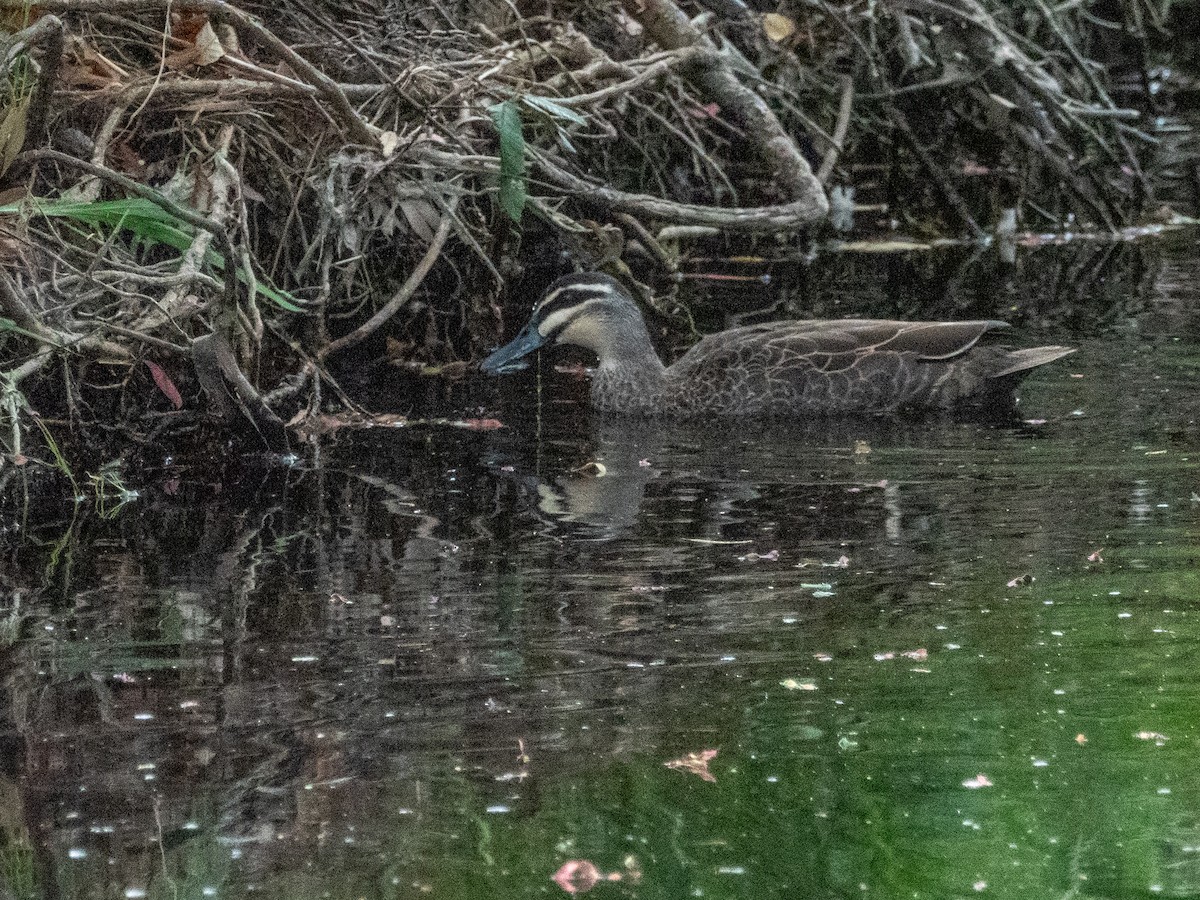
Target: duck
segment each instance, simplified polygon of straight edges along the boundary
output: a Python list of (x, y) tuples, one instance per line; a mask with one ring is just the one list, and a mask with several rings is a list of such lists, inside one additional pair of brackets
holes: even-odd
[(668, 367), (656, 351), (639, 308), (621, 282), (602, 272), (583, 272), (558, 278), (535, 305), (529, 320), (516, 337), (487, 356), (479, 366), (494, 376), (524, 368), (526, 356), (548, 345), (574, 345), (593, 352), (599, 360), (589, 388), (592, 408), (607, 413), (648, 417), (700, 418), (705, 417), (809, 418), (845, 415), (877, 415), (907, 411), (971, 411), (992, 415), (1012, 414), (1017, 384), (1034, 369), (1073, 353), (1076, 348), (1050, 345), (1018, 350), (979, 341), (988, 333), (1010, 329), (1009, 323), (995, 320), (932, 322), (861, 319), (775, 321), (734, 328), (705, 336)]

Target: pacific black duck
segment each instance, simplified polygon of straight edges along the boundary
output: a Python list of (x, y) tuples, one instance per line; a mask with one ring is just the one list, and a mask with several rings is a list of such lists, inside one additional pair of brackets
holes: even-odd
[(1014, 351), (1000, 346), (975, 346), (985, 332), (1010, 327), (1001, 321), (911, 322), (854, 319), (774, 322), (731, 329), (705, 337), (668, 368), (659, 359), (637, 305), (617, 280), (597, 272), (560, 277), (535, 306), (530, 320), (512, 341), (492, 353), (481, 364), (485, 372), (497, 374), (521, 368), (520, 358), (547, 344), (573, 344), (595, 352), (600, 360), (590, 390), (593, 407), (603, 411), (652, 416), (808, 416), (887, 413), (903, 409), (1006, 411), (1012, 408), (1014, 387), (1030, 370), (1074, 352), (1072, 348), (1052, 345)]

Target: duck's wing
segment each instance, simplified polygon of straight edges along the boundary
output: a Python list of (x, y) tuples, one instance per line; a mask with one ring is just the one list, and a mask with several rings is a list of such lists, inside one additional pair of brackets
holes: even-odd
[(746, 326), (708, 336), (691, 348), (673, 367), (677, 372), (707, 366), (748, 365), (752, 360), (759, 366), (810, 366), (824, 370), (850, 367), (866, 356), (883, 352), (911, 354), (919, 360), (950, 360), (970, 350), (987, 331), (1009, 327), (1006, 323), (994, 320), (954, 322), (908, 322), (884, 320), (850, 320), (789, 321)]
[(788, 321), (744, 327), (709, 336), (697, 344), (667, 371), (679, 405), (689, 412), (730, 411), (747, 414), (782, 413), (879, 412), (907, 406), (949, 406), (978, 390), (988, 378), (990, 363), (974, 363), (968, 352), (986, 332), (1005, 324), (988, 320), (950, 323), (914, 323), (877, 320)]

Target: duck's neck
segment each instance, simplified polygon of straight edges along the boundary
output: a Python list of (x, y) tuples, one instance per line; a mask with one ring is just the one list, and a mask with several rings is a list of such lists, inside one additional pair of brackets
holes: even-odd
[(592, 405), (598, 410), (626, 413), (653, 414), (662, 410), (662, 401), (666, 380), (666, 368), (659, 358), (641, 321), (638, 329), (628, 328), (599, 355), (599, 365), (591, 385)]

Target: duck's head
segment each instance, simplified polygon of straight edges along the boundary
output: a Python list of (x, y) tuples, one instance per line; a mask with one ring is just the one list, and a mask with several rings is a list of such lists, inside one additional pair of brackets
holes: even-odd
[(524, 367), (523, 358), (545, 345), (570, 344), (594, 351), (603, 363), (629, 352), (643, 353), (651, 346), (644, 322), (633, 300), (617, 280), (603, 273), (581, 273), (562, 277), (555, 282), (535, 306), (529, 321), (512, 341), (496, 350), (481, 362), (481, 369), (491, 374), (510, 372)]

